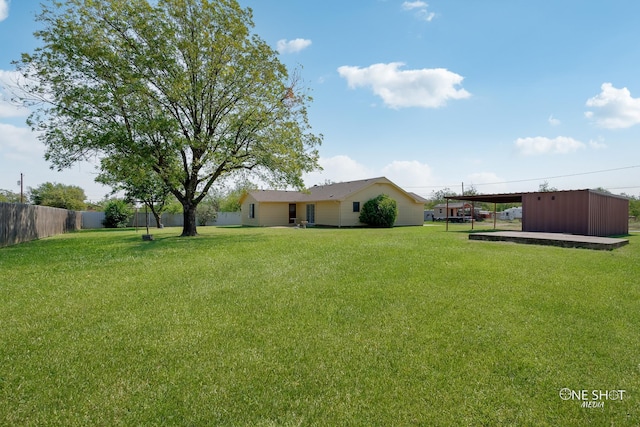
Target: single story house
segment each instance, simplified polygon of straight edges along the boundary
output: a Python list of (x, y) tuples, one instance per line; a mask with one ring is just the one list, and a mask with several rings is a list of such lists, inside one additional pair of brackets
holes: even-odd
[(248, 192), (240, 200), (243, 226), (279, 226), (299, 224), (305, 221), (311, 225), (342, 227), (364, 226), (359, 221), (360, 210), (367, 201), (383, 193), (396, 201), (398, 208), (398, 216), (394, 226), (422, 226), (424, 222), (424, 205), (426, 200), (417, 194), (405, 191), (385, 177), (314, 186), (305, 191), (260, 190)]
[[(464, 202), (453, 202), (446, 204), (439, 204), (434, 207), (433, 212), (434, 210), (433, 218), (438, 221), (447, 219), (447, 217), (450, 219), (455, 219), (462, 218), (465, 216), (469, 216), (472, 208), (472, 204)], [(449, 210), (447, 215), (447, 209)]]

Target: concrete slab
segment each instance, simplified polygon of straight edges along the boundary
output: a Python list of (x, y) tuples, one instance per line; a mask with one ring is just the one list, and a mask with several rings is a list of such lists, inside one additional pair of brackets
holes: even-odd
[(547, 245), (563, 247), (583, 248), (599, 250), (613, 250), (629, 243), (629, 239), (576, 235), (553, 233), (523, 232), (510, 231), (498, 231), (494, 232), (490, 232), (470, 233), (469, 240), (502, 241), (529, 244)]

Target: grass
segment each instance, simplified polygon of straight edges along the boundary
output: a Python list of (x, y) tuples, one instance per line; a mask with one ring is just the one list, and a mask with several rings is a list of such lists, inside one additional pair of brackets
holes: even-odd
[[(435, 226), (387, 229), (325, 229), (199, 228), (200, 237), (180, 239), (178, 229), (153, 230), (156, 241), (144, 242), (134, 230), (81, 232), (0, 249), (0, 425), (249, 425), (253, 426), (334, 425), (638, 425), (640, 421), (640, 239), (630, 235), (630, 244), (613, 252), (469, 241), (466, 225)], [(622, 400), (606, 400), (601, 408), (583, 408), (579, 400), (562, 400), (558, 393), (562, 390), (625, 390)]]

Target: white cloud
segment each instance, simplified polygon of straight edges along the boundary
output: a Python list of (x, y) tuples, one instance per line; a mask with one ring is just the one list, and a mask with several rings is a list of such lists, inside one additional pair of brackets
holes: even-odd
[(414, 1), (412, 2), (406, 1), (402, 4), (402, 8), (406, 10), (418, 9), (422, 9), (428, 7), (428, 3), (421, 1)]
[(590, 148), (598, 150), (601, 149), (606, 149), (608, 146), (604, 143), (600, 141), (590, 140), (589, 143), (589, 147), (592, 147)]
[(0, 0), (0, 21), (4, 20), (8, 17), (9, 13), (9, 4), (8, 0)]
[(421, 1), (405, 1), (402, 5), (402, 9), (410, 11), (416, 11), (416, 15), (419, 19), (424, 21), (431, 22), (435, 18), (436, 14), (428, 11), (428, 3)]
[(552, 139), (544, 137), (536, 137), (518, 138), (515, 142), (516, 149), (524, 156), (547, 154), (563, 154), (576, 151), (580, 149), (585, 148), (585, 144), (572, 138), (560, 136)]
[(457, 74), (441, 68), (432, 69), (402, 70), (398, 69), (405, 64), (398, 62), (388, 64), (380, 63), (364, 68), (353, 66), (342, 66), (338, 68), (339, 75), (346, 79), (350, 88), (365, 87), (371, 87), (374, 93), (382, 98), (385, 104), (392, 108), (414, 107), (431, 108), (443, 107), (449, 99), (465, 99), (472, 95), (465, 90), (455, 88), (463, 82), (463, 77)]
[(320, 157), (319, 163), (323, 170), (305, 174), (304, 179), (306, 186), (312, 186), (318, 184), (322, 184), (328, 180), (332, 182), (342, 182), (370, 178), (375, 176), (374, 172), (370, 169), (345, 155), (338, 155), (336, 156), (327, 158)]
[(16, 105), (10, 101), (12, 94), (20, 92), (18, 82), (23, 82), (24, 80), (21, 74), (16, 71), (10, 71), (0, 70), (0, 118), (19, 117), (23, 117), (29, 115), (29, 110), (25, 108)]
[(0, 158), (2, 158), (14, 161), (42, 160), (45, 149), (43, 144), (38, 141), (37, 134), (27, 128), (19, 127), (4, 123), (0, 123)]
[(433, 181), (431, 168), (428, 164), (424, 164), (417, 161), (394, 161), (382, 168), (382, 175), (386, 177), (401, 187), (422, 187), (430, 185)]
[(29, 110), (25, 108), (18, 107), (13, 104), (4, 96), (0, 90), (0, 118), (23, 117), (29, 115)]
[(319, 162), (323, 169), (322, 171), (309, 173), (304, 176), (304, 182), (309, 187), (318, 184), (322, 184), (327, 181), (336, 182), (340, 182), (364, 179), (381, 176), (384, 176), (403, 188), (420, 187), (428, 186), (433, 184), (433, 180), (432, 171), (430, 166), (416, 161), (393, 161), (385, 166), (380, 170), (375, 170), (357, 162), (346, 155), (337, 155), (337, 156), (326, 158), (320, 158)]
[(550, 115), (548, 119), (549, 124), (553, 126), (557, 126), (561, 124), (561, 121), (558, 119), (553, 117), (553, 115)]
[(585, 116), (589, 119), (595, 122), (596, 125), (603, 128), (612, 129), (627, 128), (640, 123), (640, 98), (632, 98), (629, 90), (625, 87), (621, 89), (617, 89), (610, 83), (603, 83), (601, 87), (601, 93), (587, 100), (586, 106), (594, 108), (596, 110), (585, 112)]
[(291, 40), (282, 39), (277, 42), (277, 51), (281, 54), (292, 53), (296, 53), (301, 51), (308, 47), (312, 44), (312, 40), (298, 38), (297, 39)]

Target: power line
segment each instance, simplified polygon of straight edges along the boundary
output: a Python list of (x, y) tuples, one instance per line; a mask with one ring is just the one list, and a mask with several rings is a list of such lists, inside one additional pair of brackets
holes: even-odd
[[(506, 184), (526, 182), (570, 177), (587, 175), (601, 173), (617, 171), (629, 169), (640, 168), (640, 165), (635, 165), (633, 166), (629, 166), (595, 171), (578, 173), (545, 177), (541, 178), (534, 178), (517, 180), (486, 183), (472, 184), (473, 186), (492, 185)], [(417, 186), (415, 187), (404, 187), (409, 189), (424, 188), (433, 188), (454, 187), (460, 184), (458, 183), (455, 184), (447, 185)], [(636, 187), (621, 187), (615, 189), (630, 188), (638, 188)]]

